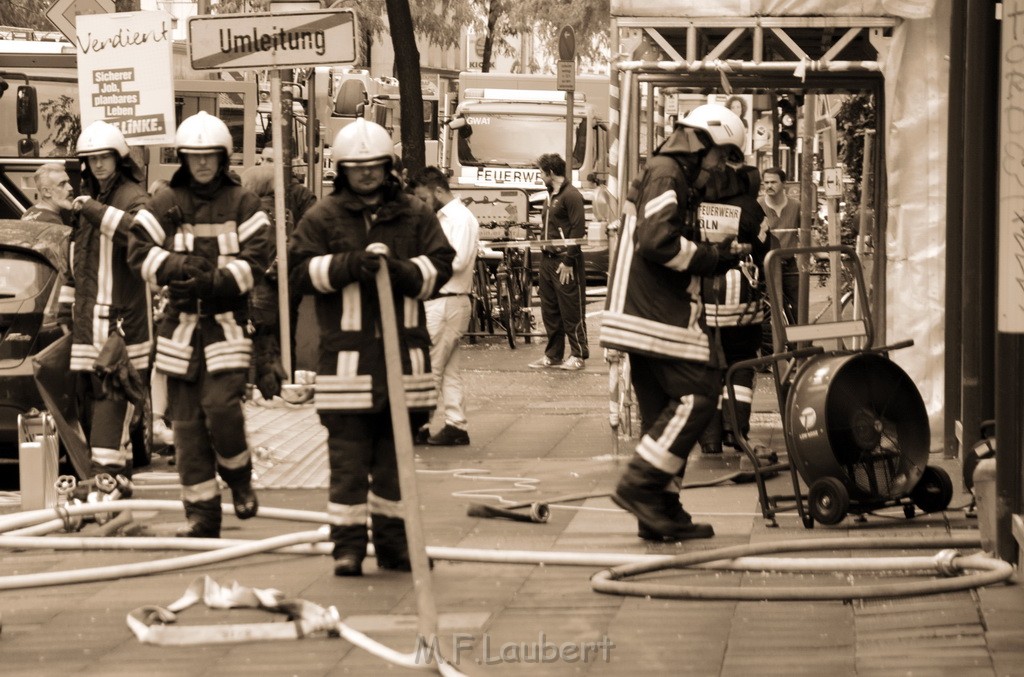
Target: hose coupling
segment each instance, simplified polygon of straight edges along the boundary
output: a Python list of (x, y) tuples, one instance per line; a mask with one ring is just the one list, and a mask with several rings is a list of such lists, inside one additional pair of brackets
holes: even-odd
[(83, 522), (82, 517), (78, 515), (73, 516), (68, 513), (67, 505), (81, 505), (81, 500), (73, 496), (77, 486), (77, 479), (72, 475), (60, 475), (54, 483), (57, 494), (57, 499), (55, 509), (59, 518), (62, 520), (65, 533), (72, 533), (80, 530)]
[(934, 558), (937, 571), (940, 575), (948, 577), (953, 577), (962, 573), (962, 569), (956, 561), (960, 556), (960, 552), (954, 549), (944, 549), (935, 554)]

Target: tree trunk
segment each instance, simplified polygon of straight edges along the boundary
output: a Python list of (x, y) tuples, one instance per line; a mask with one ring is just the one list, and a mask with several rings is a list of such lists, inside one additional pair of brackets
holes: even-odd
[(489, 6), (486, 29), (484, 48), (482, 56), (482, 72), (486, 73), (490, 72), (495, 36), (495, 28), (502, 12), (502, 8), (500, 0), (492, 0)]
[(401, 121), (401, 137), (403, 161), (410, 174), (414, 173), (425, 166), (425, 146), (422, 89), (419, 54), (415, 39), (409, 0), (386, 0), (387, 11), (395, 57), (396, 72), (399, 82)]

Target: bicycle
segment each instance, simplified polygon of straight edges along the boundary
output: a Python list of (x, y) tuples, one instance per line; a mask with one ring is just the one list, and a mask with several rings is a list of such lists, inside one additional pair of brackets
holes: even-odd
[(478, 256), (473, 281), (473, 310), (468, 335), (472, 344), (478, 337), (504, 333), (510, 348), (515, 349), (517, 336), (523, 336), (526, 342), (531, 342), (535, 321), (531, 310), (532, 296), (532, 274), (530, 266), (530, 253), (528, 245), (504, 247), (500, 253), (483, 252)]

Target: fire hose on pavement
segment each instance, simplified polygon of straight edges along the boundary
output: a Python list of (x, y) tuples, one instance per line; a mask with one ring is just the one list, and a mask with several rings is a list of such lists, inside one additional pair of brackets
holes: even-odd
[[(814, 559), (757, 558), (752, 555), (831, 548), (844, 549), (977, 548), (981, 540), (976, 536), (933, 538), (874, 538), (810, 539), (733, 547), (676, 556), (600, 553), (491, 550), (426, 546), (417, 509), (408, 511), (408, 535), (421, 638), (437, 636), (437, 620), (432, 593), (429, 560), (611, 567), (592, 576), (592, 589), (602, 593), (682, 599), (843, 599), (931, 594), (995, 584), (1011, 578), (1013, 566), (985, 555), (964, 555), (946, 550), (933, 557)], [(132, 499), (73, 504), (0, 516), (0, 548), (196, 550), (200, 552), (171, 558), (91, 568), (0, 577), (0, 591), (139, 576), (195, 567), (268, 552), (322, 555), (330, 554), (329, 532), (324, 528), (276, 536), (256, 541), (217, 539), (168, 538), (48, 537), (43, 535), (59, 529), (69, 530), (81, 516), (118, 514), (110, 522), (123, 521), (126, 511), (181, 511), (180, 501)], [(814, 588), (706, 588), (630, 582), (625, 579), (645, 573), (694, 567), (746, 571), (910, 571), (933, 570), (948, 578), (885, 585)], [(403, 667), (435, 669), (443, 674), (461, 674), (434, 651), (435, 665), (421, 660), (420, 653), (401, 654), (344, 625), (336, 611), (305, 603), (304, 622), (283, 633), (279, 623), (267, 624), (267, 634), (254, 627), (241, 632), (217, 631), (217, 641), (251, 641), (255, 639), (296, 639), (310, 632), (325, 631)], [(134, 611), (129, 624), (138, 637), (152, 637), (154, 643), (205, 643), (211, 632), (170, 633), (150, 627), (157, 622), (172, 622), (173, 611), (197, 602), (200, 593), (192, 589), (168, 608)], [(407, 505), (418, 506), (411, 436), (403, 397), (391, 397), (402, 495)], [(397, 337), (387, 269), (383, 264), (376, 275), (381, 299), (390, 392), (402, 393)], [(326, 513), (261, 506), (258, 517), (330, 526), (338, 519)], [(247, 588), (233, 595), (265, 609), (282, 606), (278, 595)], [(485, 506), (499, 516), (518, 515), (509, 507)], [(548, 500), (552, 503), (591, 497), (578, 495)], [(528, 507), (540, 517), (541, 509), (531, 502), (513, 506)], [(210, 598), (232, 597), (214, 589)]]

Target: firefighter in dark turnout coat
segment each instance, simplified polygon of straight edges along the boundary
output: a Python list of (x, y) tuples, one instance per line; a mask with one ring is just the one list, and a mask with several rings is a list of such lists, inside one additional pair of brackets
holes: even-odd
[[(771, 246), (765, 213), (757, 201), (760, 179), (756, 167), (745, 166), (735, 170), (727, 167), (722, 171), (739, 182), (734, 188), (728, 188), (735, 195), (717, 200), (723, 204), (740, 208), (737, 241), (751, 246), (751, 254), (736, 267), (721, 275), (704, 279), (702, 289), (706, 323), (712, 334), (713, 346), (721, 351), (722, 366), (726, 368), (739, 361), (756, 358), (762, 341), (762, 326), (765, 319), (764, 260)], [(748, 435), (754, 382), (754, 368), (736, 370), (733, 380), (738, 430), (732, 429), (732, 423), (724, 413), (729, 395), (723, 384), (718, 408), (700, 440), (702, 453), (721, 454), (723, 443), (732, 447), (739, 447), (735, 437)]]
[[(392, 282), (401, 344), (403, 379), (413, 430), (425, 423), (437, 399), (429, 358), (430, 341), (422, 302), (432, 296), (451, 277), (454, 254), (432, 209), (404, 191), (391, 172), (393, 144), (385, 128), (361, 118), (339, 131), (331, 150), (338, 165), (334, 191), (311, 208), (297, 226), (289, 248), (291, 284), (304, 293), (314, 294), (321, 339), (315, 405), (328, 432), (330, 479), (328, 512), (333, 516), (331, 532), (336, 576), (360, 576), (368, 542), (367, 522), (370, 518), (378, 568), (408, 571), (410, 567), (398, 479), (393, 428), (389, 413), (379, 303), (373, 274), (380, 264), (388, 267)], [(391, 251), (385, 262), (365, 251), (369, 243), (384, 243)]]
[(168, 411), (172, 424), (184, 507), (189, 526), (181, 535), (218, 538), (221, 525), (220, 490), (215, 476), (219, 473), (231, 490), (235, 513), (241, 519), (254, 517), (259, 505), (251, 484), (252, 462), (245, 432), (242, 401), (252, 354), (252, 342), (248, 334), (248, 295), (268, 267), (268, 218), (255, 194), (243, 188), (227, 168), (233, 140), (224, 122), (202, 111), (184, 120), (177, 130), (175, 144), (182, 163), (167, 187), (156, 192), (147, 209), (140, 211), (132, 228), (131, 262), (148, 284), (169, 287), (169, 306), (157, 330), (156, 368), (167, 375)]
[(719, 275), (738, 265), (742, 248), (730, 237), (716, 243), (701, 240), (697, 216), (700, 200), (717, 196), (716, 169), (724, 152), (741, 160), (745, 134), (741, 119), (723, 106), (704, 105), (687, 115), (649, 161), (638, 186), (635, 232), (623, 232), (602, 321), (601, 346), (628, 352), (643, 434), (612, 496), (617, 505), (636, 515), (641, 527), (654, 537), (679, 539), (712, 537), (712, 525), (694, 523), (680, 504), (674, 478), (683, 476), (688, 455), (716, 409), (721, 372), (711, 364), (709, 337), (702, 322), (701, 277)]
[(131, 158), (125, 138), (116, 127), (103, 121), (96, 121), (88, 126), (79, 137), (75, 152), (82, 162), (82, 181), (87, 194), (74, 199), (71, 210), (78, 215), (71, 243), (71, 270), (67, 283), (61, 290), (60, 302), (74, 305), (70, 370), (81, 373), (80, 395), (88, 415), (92, 473), (130, 476), (132, 455), (127, 438), (128, 399), (123, 392), (104, 387), (94, 371), (96, 361), (111, 334), (121, 332), (127, 346), (128, 357), (138, 372), (148, 373), (151, 346), (145, 287), (128, 265), (129, 228), (136, 214), (150, 198), (140, 183), (142, 174)]

